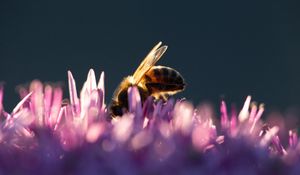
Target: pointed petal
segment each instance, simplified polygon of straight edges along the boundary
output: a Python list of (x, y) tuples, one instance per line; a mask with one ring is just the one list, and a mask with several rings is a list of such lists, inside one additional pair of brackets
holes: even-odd
[(53, 98), (53, 102), (51, 108), (50, 115), (48, 123), (50, 127), (54, 127), (55, 123), (56, 124), (58, 116), (59, 116), (59, 113), (61, 109), (61, 106), (63, 93), (61, 88), (56, 88), (55, 90), (54, 88)]
[(138, 90), (136, 86), (135, 86), (128, 88), (128, 100), (129, 112), (132, 113), (137, 114), (134, 116), (142, 116), (142, 107), (140, 95)]
[(34, 117), (31, 113), (28, 108), (25, 108), (21, 110), (14, 114), (15, 122), (23, 126), (27, 126), (31, 124), (33, 121), (34, 123)]
[(274, 135), (276, 136), (272, 137), (272, 143), (274, 146), (277, 152), (277, 154), (278, 152), (280, 156), (281, 155), (286, 154), (286, 150), (284, 149), (278, 136), (279, 135)]
[(255, 117), (255, 119), (256, 121), (260, 119), (264, 111), (264, 106), (262, 103), (259, 107), (259, 109)]
[(96, 83), (96, 79), (94, 70), (92, 69), (90, 69), (88, 74), (86, 82), (87, 82), (87, 87), (88, 93), (92, 93), (93, 90), (97, 89)]
[(98, 104), (100, 100), (99, 97), (99, 91), (97, 90), (93, 90), (90, 95), (90, 107), (97, 107), (100, 105)]
[(279, 129), (277, 126), (272, 127), (268, 132), (267, 130), (267, 132), (263, 137), (260, 142), (261, 147), (262, 146), (266, 146), (277, 133), (278, 133)]
[(44, 112), (45, 110), (44, 114), (46, 125), (48, 125), (48, 121), (50, 114), (51, 111), (52, 97), (53, 90), (51, 86), (50, 85), (46, 85), (44, 89), (44, 108), (45, 108)]
[(80, 112), (80, 107), (79, 100), (77, 94), (76, 83), (71, 72), (72, 71), (68, 71), (68, 78), (69, 90), (70, 102), (72, 106), (74, 109), (74, 111), (76, 114)]
[(12, 115), (16, 113), (18, 110), (19, 112), (19, 110), (22, 106), (31, 96), (33, 92), (31, 92), (21, 100), (15, 107), (12, 112)]
[(264, 105), (260, 105), (259, 109), (257, 113), (254, 118), (253, 123), (252, 121), (252, 125), (250, 129), (250, 133), (252, 133), (256, 125), (256, 124), (261, 117), (264, 111)]
[(173, 98), (170, 98), (164, 105), (161, 111), (160, 118), (165, 119), (169, 121), (171, 119), (170, 112), (173, 110), (175, 101)]
[(256, 103), (252, 103), (251, 105), (251, 109), (249, 117), (249, 122), (252, 123), (254, 121), (256, 113), (257, 113), (257, 107)]
[(292, 130), (289, 130), (289, 146), (293, 148), (294, 146), (293, 134)]
[(100, 98), (99, 100), (100, 96), (100, 90), (93, 90), (91, 94), (90, 95), (90, 104), (87, 110), (88, 110), (88, 124), (90, 124), (97, 120), (101, 109), (100, 106)]
[(291, 130), (289, 130), (289, 147), (293, 149), (295, 149), (297, 147), (298, 141), (298, 137), (296, 132)]
[(104, 72), (102, 70), (98, 84), (98, 89), (100, 89), (102, 93), (102, 108), (106, 107), (105, 106), (105, 84), (104, 80), (105, 76)]
[(227, 109), (225, 101), (223, 101), (222, 99), (220, 108), (221, 116), (221, 125), (222, 129), (226, 129), (228, 126), (228, 116)]
[(247, 96), (246, 100), (242, 109), (240, 112), (239, 116), (238, 118), (240, 122), (244, 122), (247, 118), (248, 120), (249, 114), (248, 110), (250, 105), (251, 100), (251, 96)]
[(296, 147), (298, 143), (298, 136), (297, 132), (293, 132), (292, 138), (293, 140), (294, 146)]
[(157, 127), (160, 123), (162, 119), (161, 119), (159, 114), (160, 114), (162, 107), (162, 101), (160, 100), (154, 105), (153, 100), (151, 101), (153, 104), (152, 104), (153, 106), (150, 106), (150, 109), (154, 111), (149, 113), (151, 114), (147, 116), (149, 118), (148, 125), (149, 128), (153, 128)]
[(104, 100), (103, 90), (102, 92), (99, 88), (98, 90), (99, 100), (98, 104), (98, 108), (102, 110), (100, 111), (104, 111), (105, 107)]
[(86, 82), (85, 82), (82, 89), (80, 93), (80, 117), (83, 118), (85, 117), (88, 112), (88, 107), (90, 106), (90, 102), (91, 98), (90, 99), (90, 94), (87, 88), (88, 87), (88, 83)]
[(237, 127), (237, 114), (235, 106), (232, 106), (231, 113), (230, 128), (230, 132), (232, 135), (236, 135), (235, 134)]
[(153, 97), (151, 96), (149, 96), (146, 100), (143, 105), (143, 116), (148, 118), (151, 119), (152, 117), (153, 112), (154, 108), (153, 105)]
[(61, 120), (64, 115), (65, 111), (65, 107), (64, 107), (60, 108), (60, 110), (58, 116), (56, 120), (55, 125), (53, 129), (56, 130), (57, 130)]
[[(154, 107), (153, 116), (157, 118), (157, 117), (161, 117), (160, 116), (159, 114), (161, 113), (162, 106), (162, 102), (160, 99), (155, 105)], [(160, 119), (162, 118), (158, 118)]]
[(30, 91), (34, 92), (33, 93), (31, 96), (32, 111), (33, 111), (36, 117), (36, 122), (37, 126), (43, 126), (44, 122), (44, 117), (43, 119), (44, 113), (44, 98), (43, 89), (43, 85), (40, 81), (36, 80), (34, 80), (30, 85)]

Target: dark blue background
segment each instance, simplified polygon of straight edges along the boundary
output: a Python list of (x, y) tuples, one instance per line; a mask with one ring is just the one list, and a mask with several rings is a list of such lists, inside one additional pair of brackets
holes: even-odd
[(37, 78), (43, 81), (58, 82), (67, 82), (67, 69), (72, 71), (80, 88), (90, 67), (94, 68), (99, 78), (100, 71), (105, 71), (106, 77), (107, 101), (122, 77), (132, 73), (149, 50), (160, 40), (169, 46), (169, 50), (159, 63), (175, 68), (185, 77), (188, 84), (186, 91), (177, 96), (188, 98), (196, 104), (203, 100), (209, 100), (217, 104), (222, 95), (229, 101), (241, 104), (247, 94), (253, 95), (255, 100), (265, 102), (267, 106), (280, 109), (295, 105), (300, 104), (300, 22), (299, 3), (290, 1), (261, 1), (257, 0), (239, 1), (143, 1), (138, 0), (129, 2), (119, 1), (42, 1), (0, 1), (0, 81), (5, 81), (5, 106), (9, 111), (18, 101), (18, 96), (15, 91), (15, 87), (19, 84), (25, 83)]

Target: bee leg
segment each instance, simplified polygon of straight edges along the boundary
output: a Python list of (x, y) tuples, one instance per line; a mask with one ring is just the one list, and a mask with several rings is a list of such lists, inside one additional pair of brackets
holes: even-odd
[(168, 99), (169, 95), (167, 94), (160, 94), (160, 97), (158, 97), (164, 101), (162, 102), (166, 102)]
[(162, 100), (164, 102), (166, 102), (168, 99), (169, 95), (166, 93), (157, 93), (150, 95), (153, 96), (155, 99), (155, 101)]

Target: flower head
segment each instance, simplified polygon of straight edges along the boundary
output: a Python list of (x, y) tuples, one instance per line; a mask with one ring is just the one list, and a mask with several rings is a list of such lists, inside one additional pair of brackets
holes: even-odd
[(293, 130), (288, 131), (288, 144), (284, 146), (278, 134), (280, 127), (269, 125), (261, 120), (264, 109), (263, 105), (258, 106), (251, 102), (251, 96), (247, 97), (243, 107), (239, 113), (234, 106), (229, 111), (225, 102), (221, 100), (220, 111), (220, 118), (216, 117), (212, 107), (208, 104), (203, 104), (195, 108), (191, 103), (185, 100), (178, 100), (170, 99), (166, 102), (156, 101), (150, 96), (143, 102), (140, 97), (137, 87), (133, 86), (128, 89), (128, 112), (121, 117), (107, 120), (109, 116), (104, 99), (105, 94), (104, 85), (104, 75), (103, 71), (97, 84), (94, 71), (90, 70), (78, 97), (75, 81), (71, 72), (68, 72), (69, 96), (69, 103), (63, 103), (62, 88), (43, 84), (36, 80), (31, 83), (29, 89), (21, 88), (19, 93), (22, 98), (10, 114), (3, 109), (2, 101), (3, 97), (3, 87), (0, 85), (0, 115), (1, 119), (0, 132), (0, 160), (2, 164), (0, 171), (6, 174), (103, 174), (170, 174), (175, 172), (177, 174), (273, 174), (286, 172), (291, 174), (299, 172), (299, 157), (300, 149), (297, 133)]

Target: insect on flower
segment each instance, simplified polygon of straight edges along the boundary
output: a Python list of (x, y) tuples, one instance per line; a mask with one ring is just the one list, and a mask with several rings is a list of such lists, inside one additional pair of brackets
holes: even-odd
[(148, 54), (144, 59), (136, 70), (133, 75), (125, 77), (116, 90), (115, 89), (110, 107), (110, 111), (113, 117), (116, 116), (122, 116), (124, 111), (128, 110), (128, 97), (127, 92), (129, 87), (133, 86), (137, 86), (139, 92), (141, 97), (142, 102), (144, 102), (148, 96), (153, 96), (156, 100), (161, 99), (165, 101), (169, 96), (177, 93), (184, 90), (185, 84), (184, 80), (182, 76), (179, 72), (172, 68), (164, 66), (155, 66), (156, 62), (160, 59), (167, 49), (166, 45), (162, 46), (160, 41)]

